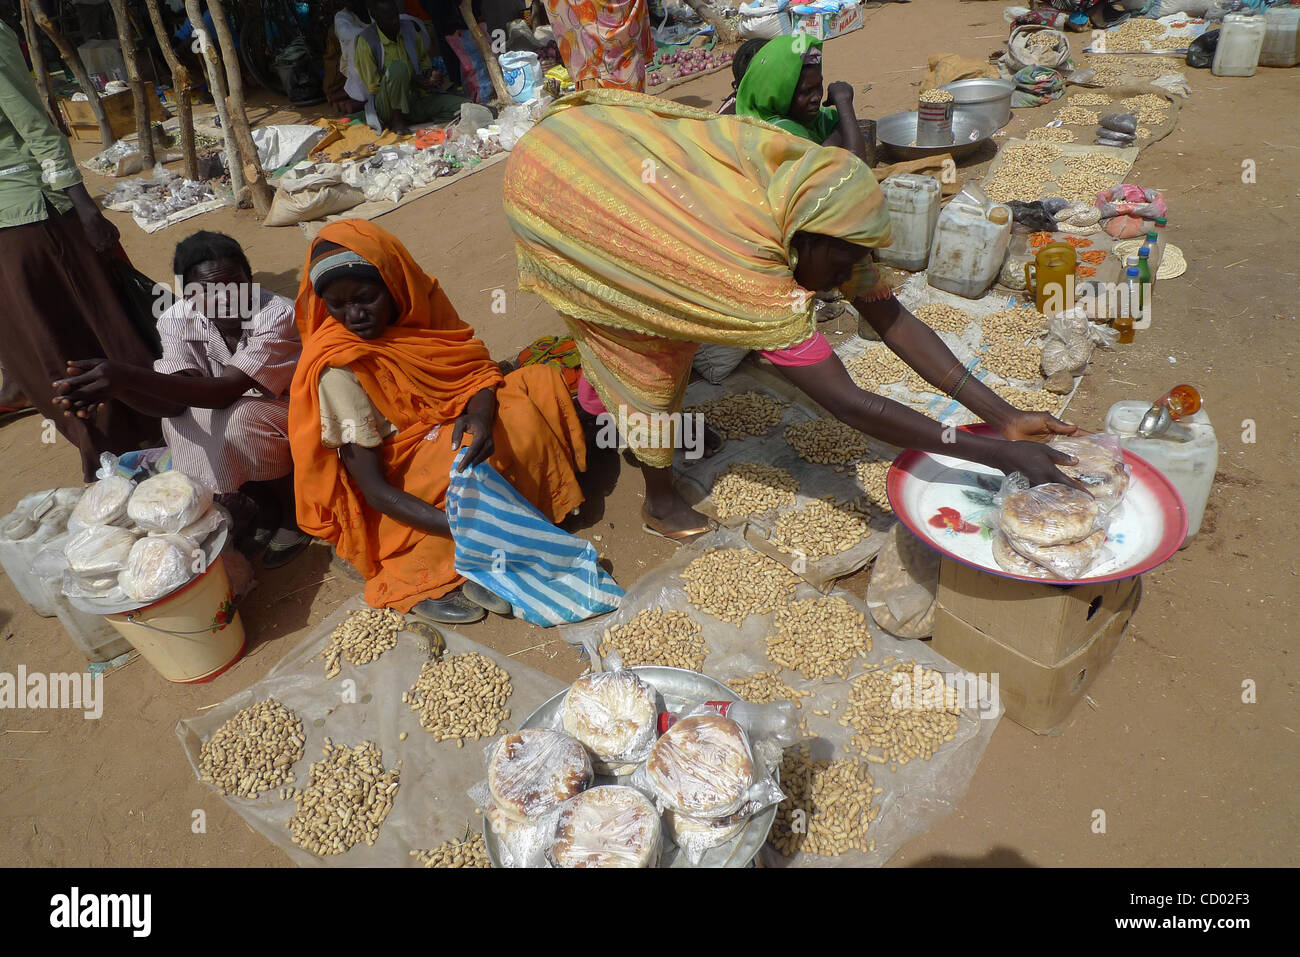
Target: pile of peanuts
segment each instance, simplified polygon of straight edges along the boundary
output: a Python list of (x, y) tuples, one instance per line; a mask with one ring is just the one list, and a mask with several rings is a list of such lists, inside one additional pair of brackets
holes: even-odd
[(700, 625), (684, 612), (652, 608), (643, 610), (625, 624), (606, 629), (598, 650), (602, 658), (617, 651), (624, 666), (659, 665), (700, 671), (708, 654)]
[(482, 833), (477, 833), (468, 839), (459, 841), (453, 840), (448, 841), (431, 850), (412, 850), (409, 855), (415, 857), (427, 868), (492, 868)]
[(1068, 103), (1058, 111), (1054, 118), (1059, 120), (1065, 125), (1088, 126), (1096, 126), (1100, 119), (1099, 111)]
[(1059, 409), (1062, 401), (1061, 397), (1043, 389), (1028, 389), (1005, 384), (990, 384), (990, 389), (996, 394), (1015, 408), (1025, 411), (1040, 411), (1055, 414)]
[(372, 847), (393, 804), (399, 784), (399, 770), (384, 770), (381, 751), (370, 741), (351, 748), (334, 744), (328, 736), (325, 740), (324, 759), (311, 765), (307, 787), (295, 795), (296, 810), (287, 823), (293, 842), (318, 856), (341, 854), (362, 842)]
[(1143, 94), (1122, 99), (1118, 102), (1125, 112), (1134, 113), (1140, 122), (1155, 125), (1163, 124), (1167, 119), (1171, 108), (1169, 103), (1163, 98), (1155, 94)]
[(871, 652), (872, 644), (865, 616), (841, 597), (833, 595), (824, 597), (792, 602), (777, 611), (775, 622), (778, 634), (767, 638), (767, 655), (771, 661), (808, 679), (815, 680), (835, 675), (847, 678), (852, 661)]
[(241, 709), (229, 719), (201, 746), (199, 758), (199, 777), (225, 794), (248, 798), (255, 798), (292, 780), (294, 776), (292, 766), (303, 757), (305, 740), (303, 724), (298, 716), (275, 699), (271, 698)]
[(875, 841), (868, 838), (869, 827), (881, 810), (873, 804), (876, 795), (883, 793), (883, 788), (875, 786), (868, 767), (854, 760), (813, 760), (806, 744), (784, 752), (780, 774), (781, 786), (786, 797), (778, 806), (775, 820), (768, 841), (785, 858), (801, 851), (821, 856), (838, 856), (850, 851), (870, 852), (875, 850)]
[(1042, 346), (1032, 344), (1018, 344), (1008, 339), (1002, 339), (993, 343), (980, 357), (982, 367), (1003, 379), (1031, 380), (1041, 378)]
[(1117, 27), (1106, 32), (1104, 40), (1106, 53), (1120, 53), (1180, 49), (1188, 45), (1188, 37), (1165, 36), (1165, 26), (1156, 20), (1146, 19), (1129, 19)]
[(1067, 157), (1065, 161), (1065, 172), (1058, 178), (1059, 194), (1071, 202), (1095, 203), (1097, 193), (1107, 190), (1122, 181), (1131, 164), (1119, 157), (1097, 153), (1088, 153), (1080, 155)]
[[(920, 687), (916, 687), (914, 661), (908, 660), (865, 673), (853, 682), (847, 704), (838, 721), (841, 726), (854, 729), (849, 745), (871, 763), (890, 764), (893, 771), (915, 758), (930, 759), (938, 748), (956, 736), (960, 709), (956, 691), (944, 684), (942, 673), (929, 669), (921, 669)], [(895, 707), (894, 694), (900, 689), (906, 692), (903, 696), (906, 707)], [(932, 688), (942, 688), (942, 702), (930, 702), (929, 696), (938, 694)]]
[(1073, 131), (1062, 127), (1043, 127), (1028, 131), (1026, 138), (1032, 141), (1074, 142), (1076, 137)]
[(966, 311), (956, 307), (939, 303), (928, 303), (917, 308), (913, 314), (923, 321), (932, 329), (939, 332), (961, 333), (974, 317)]
[(866, 434), (836, 419), (823, 417), (791, 425), (785, 431), (784, 436), (788, 444), (806, 461), (818, 464), (846, 465), (870, 450)]
[(768, 613), (779, 603), (787, 599), (798, 581), (787, 569), (769, 557), (747, 548), (713, 548), (692, 562), (682, 573), (685, 593), (693, 606), (716, 618), (738, 624), (752, 615)]
[(1101, 55), (1084, 55), (1080, 66), (1094, 70), (1094, 82), (1106, 86), (1116, 86), (1131, 82), (1131, 78), (1154, 78), (1164, 74), (1175, 73), (1182, 75), (1181, 67), (1185, 65), (1183, 59), (1156, 55), (1120, 56), (1109, 54)]
[(797, 707), (802, 708), (800, 698), (811, 696), (812, 692), (793, 689), (780, 678), (779, 672), (774, 670), (770, 672), (759, 672), (749, 676), (730, 680), (726, 684), (743, 700), (750, 703), (763, 704), (785, 701), (793, 702)]
[(397, 634), (404, 628), (404, 616), (391, 608), (378, 609), (361, 609), (353, 612), (337, 626), (331, 636), (331, 640), (322, 653), (326, 661), (326, 679), (331, 679), (339, 674), (341, 657), (345, 657), (351, 664), (359, 666), (373, 662), (386, 651), (396, 646)]
[(994, 174), (981, 185), (991, 199), (1000, 202), (1021, 198), (1033, 199), (1043, 194), (1043, 189), (1051, 176), (1051, 166), (1061, 154), (1060, 148), (1054, 144), (1042, 142), (1034, 142), (1003, 147), (1000, 163)]
[(402, 701), (417, 713), (421, 726), (434, 735), (436, 741), (457, 739), (457, 747), (463, 747), (464, 739), (489, 737), (502, 732), (501, 723), (509, 719), (510, 711), (505, 705), (513, 690), (508, 674), (491, 659), (477, 653), (468, 653), (427, 659), (414, 686), (402, 695)]
[(858, 482), (864, 490), (868, 501), (887, 515), (893, 513), (887, 494), (887, 477), (892, 463), (886, 460), (870, 458), (856, 463), (856, 474)]
[(781, 468), (750, 462), (732, 463), (725, 473), (716, 480), (711, 491), (712, 501), (718, 517), (722, 519), (757, 514), (794, 502), (800, 485), (791, 473)]
[(935, 88), (920, 92), (918, 99), (920, 103), (945, 103), (952, 102), (954, 98), (950, 91)]
[(1030, 34), (1026, 39), (1026, 45), (1032, 48), (1054, 48), (1057, 42), (1057, 35), (1051, 31), (1041, 31)]
[(700, 413), (704, 415), (707, 423), (728, 439), (742, 439), (749, 436), (764, 435), (780, 423), (785, 407), (771, 396), (753, 390), (719, 397), (686, 409), (687, 413)]
[(808, 560), (815, 560), (849, 550), (872, 533), (858, 506), (851, 504), (838, 504), (831, 500), (818, 499), (782, 513), (775, 523), (769, 541), (784, 553), (801, 554)]
[(933, 387), (922, 378), (913, 368), (886, 346), (872, 346), (859, 356), (846, 363), (845, 367), (855, 384), (868, 391), (879, 391), (880, 387), (901, 381), (905, 388), (912, 392), (920, 393), (933, 392)]
[(1113, 98), (1109, 95), (1104, 93), (1088, 92), (1077, 92), (1069, 95), (1067, 103), (1080, 106), (1108, 106)]
[(1043, 332), (1047, 324), (1047, 318), (1031, 306), (1018, 305), (983, 316), (981, 322), (983, 343), (995, 343), (1003, 340), (1020, 343)]

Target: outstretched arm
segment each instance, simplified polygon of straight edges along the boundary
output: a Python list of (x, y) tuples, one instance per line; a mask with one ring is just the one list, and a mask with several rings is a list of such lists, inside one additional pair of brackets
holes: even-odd
[(339, 449), (340, 455), (345, 467), (370, 507), (400, 522), (428, 533), (445, 536), (450, 534), (446, 513), (435, 506), (390, 484), (383, 471), (378, 452), (374, 449), (354, 444), (346, 444)]

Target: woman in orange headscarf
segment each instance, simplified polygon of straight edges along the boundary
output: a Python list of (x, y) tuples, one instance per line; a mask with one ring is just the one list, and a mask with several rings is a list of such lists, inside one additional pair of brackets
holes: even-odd
[(454, 455), (468, 441), (464, 467), (486, 461), (551, 520), (558, 522), (583, 501), (576, 474), (585, 469), (585, 444), (580, 423), (561, 373), (551, 365), (532, 365), (504, 376), (472, 329), (461, 321), (435, 278), (424, 273), (398, 239), (370, 222), (349, 219), (325, 226), (311, 246), (297, 301), (297, 319), (304, 349), (291, 388), (290, 427), (298, 518), (301, 529), (328, 542), (367, 579), (367, 603), (450, 623), (479, 620), (485, 608), (505, 614), (510, 605), (455, 572), (453, 546), (444, 509)]

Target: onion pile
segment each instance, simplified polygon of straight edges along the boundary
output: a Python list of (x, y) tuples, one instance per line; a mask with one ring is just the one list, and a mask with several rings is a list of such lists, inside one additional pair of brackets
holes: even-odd
[(709, 72), (732, 62), (733, 54), (729, 51), (713, 51), (688, 48), (660, 55), (657, 62), (660, 66), (672, 68), (672, 76), (666, 77), (668, 70), (662, 69), (649, 73), (647, 80), (649, 86), (660, 86), (669, 79), (676, 79), (695, 74)]

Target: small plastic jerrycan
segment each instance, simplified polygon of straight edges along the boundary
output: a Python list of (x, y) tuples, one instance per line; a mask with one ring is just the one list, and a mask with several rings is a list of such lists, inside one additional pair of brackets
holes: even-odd
[(1058, 313), (1068, 308), (1072, 303), (1067, 302), (1067, 294), (1073, 299), (1073, 287), (1077, 258), (1074, 247), (1065, 242), (1057, 241), (1044, 246), (1037, 254), (1035, 261), (1024, 265), (1026, 288), (1034, 291), (1035, 305), (1039, 312), (1048, 314), (1044, 306), (1050, 304), (1054, 313)]

